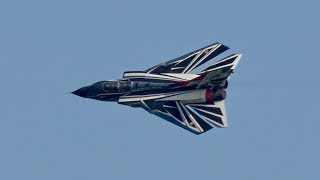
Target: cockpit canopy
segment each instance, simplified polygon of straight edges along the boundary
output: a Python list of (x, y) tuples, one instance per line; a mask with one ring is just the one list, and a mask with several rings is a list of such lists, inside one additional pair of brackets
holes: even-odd
[(100, 84), (102, 84), (102, 88), (105, 92), (112, 93), (121, 93), (130, 91), (132, 86), (130, 81), (104, 81)]

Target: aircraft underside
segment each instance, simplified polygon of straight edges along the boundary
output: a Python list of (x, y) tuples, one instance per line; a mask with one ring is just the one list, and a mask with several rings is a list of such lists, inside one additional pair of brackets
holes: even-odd
[(233, 72), (240, 60), (242, 54), (234, 54), (220, 60), (218, 62), (196, 74), (190, 74), (189, 72), (228, 49), (229, 48), (219, 43), (215, 43), (172, 60), (158, 65), (143, 71), (128, 71), (123, 74), (123, 79), (110, 81), (101, 81), (89, 86), (86, 86), (75, 91), (73, 93), (82, 97), (103, 101), (112, 101), (133, 107), (141, 107), (150, 113), (154, 114), (195, 134), (200, 134), (209, 130), (214, 126), (219, 127), (227, 127), (227, 120), (225, 106), (226, 90), (228, 86), (228, 79)]

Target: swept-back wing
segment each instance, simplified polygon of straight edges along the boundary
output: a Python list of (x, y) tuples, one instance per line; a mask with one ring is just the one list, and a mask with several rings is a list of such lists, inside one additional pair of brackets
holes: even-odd
[(217, 127), (227, 127), (227, 120), (225, 106), (224, 101), (217, 101), (212, 104), (192, 104), (186, 105), (178, 101), (168, 101), (162, 102), (151, 100), (141, 101), (141, 102), (144, 109), (150, 113), (154, 114), (166, 120), (187, 130), (191, 132), (196, 134), (200, 134), (205, 132), (211, 129), (213, 125)]
[(187, 73), (220, 54), (230, 48), (222, 44), (218, 43), (215, 43), (197, 50), (169, 61), (160, 64), (148, 69), (144, 71), (128, 71), (124, 73), (123, 78), (128, 79), (139, 81), (146, 81), (171, 82), (184, 81), (188, 81), (197, 77), (197, 75), (187, 74)]
[(213, 128), (198, 115), (189, 108), (180, 102), (178, 101), (157, 102), (153, 101), (143, 101), (143, 108), (148, 111), (148, 112), (156, 115), (166, 120), (187, 130), (191, 132), (196, 134), (200, 134), (207, 131)]
[(155, 66), (146, 70), (146, 72), (151, 74), (170, 73), (180, 73), (184, 74), (189, 72), (204, 63), (222, 53), (228, 49), (230, 49), (228, 47), (222, 44), (218, 43), (215, 43), (208, 46), (199, 49), (179, 57), (161, 64)]

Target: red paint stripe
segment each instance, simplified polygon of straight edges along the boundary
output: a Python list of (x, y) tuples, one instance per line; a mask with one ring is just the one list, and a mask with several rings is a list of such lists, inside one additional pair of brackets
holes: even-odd
[(205, 93), (206, 102), (209, 103), (213, 102), (214, 101), (213, 96), (214, 92), (213, 94), (213, 89), (212, 88), (208, 88), (207, 90), (206, 88), (206, 95)]

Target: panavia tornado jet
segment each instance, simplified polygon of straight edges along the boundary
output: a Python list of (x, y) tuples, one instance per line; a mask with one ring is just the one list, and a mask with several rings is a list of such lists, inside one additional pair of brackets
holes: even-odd
[(218, 61), (214, 64), (196, 74), (190, 74), (191, 71), (227, 50), (228, 47), (218, 42), (174, 59), (160, 64), (143, 71), (132, 71), (124, 72), (122, 80), (101, 81), (81, 88), (71, 93), (85, 98), (89, 98), (102, 101), (112, 101), (121, 104), (133, 107), (140, 107), (151, 113), (160, 117), (193, 133), (200, 134), (209, 130), (214, 126), (219, 127), (227, 127), (227, 121), (225, 105), (226, 91), (228, 84), (228, 80), (239, 62), (242, 54), (233, 54)]

